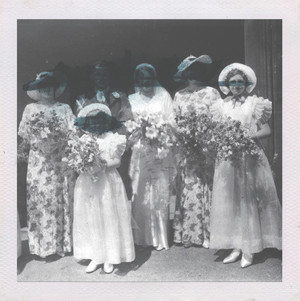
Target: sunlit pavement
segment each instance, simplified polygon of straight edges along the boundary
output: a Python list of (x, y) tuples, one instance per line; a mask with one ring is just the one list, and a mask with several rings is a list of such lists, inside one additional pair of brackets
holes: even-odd
[(86, 267), (90, 261), (83, 261), (79, 263), (69, 254), (62, 258), (56, 255), (50, 256), (45, 260), (41, 260), (37, 257), (29, 254), (28, 245), (28, 240), (22, 241), (23, 252), (22, 256), (18, 259), (18, 281), (130, 281), (190, 281), (194, 282), (201, 281), (205, 282), (214, 281), (245, 281), (280, 282), (282, 279), (282, 256), (281, 252), (275, 249), (267, 249), (260, 253), (255, 255), (253, 265), (243, 270), (240, 266), (240, 261), (230, 264), (223, 264), (222, 261), (230, 252), (230, 250), (219, 250), (205, 249), (201, 247), (195, 247), (185, 248), (179, 245), (172, 245), (169, 250), (156, 251), (154, 248), (142, 248), (136, 247), (136, 257), (135, 262), (116, 265), (112, 274), (104, 274), (102, 265), (94, 272), (89, 275), (85, 271)]

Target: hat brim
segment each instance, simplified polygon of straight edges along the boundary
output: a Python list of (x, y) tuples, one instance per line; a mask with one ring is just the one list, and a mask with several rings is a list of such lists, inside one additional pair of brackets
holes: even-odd
[(178, 82), (183, 81), (184, 78), (183, 73), (186, 69), (192, 65), (193, 63), (198, 62), (209, 65), (210, 64), (212, 63), (212, 59), (207, 55), (201, 55), (200, 57), (196, 58), (192, 61), (188, 62), (187, 65), (180, 69), (173, 77), (174, 80)]
[[(54, 77), (59, 84), (59, 86), (55, 91), (55, 98), (58, 98), (64, 91), (66, 87), (67, 83), (67, 78), (64, 73), (58, 71), (54, 71), (52, 72), (48, 72), (48, 76)], [(29, 97), (37, 101), (41, 99), (42, 98), (42, 94), (38, 89), (38, 84), (42, 82), (39, 78), (38, 80), (33, 81), (24, 85), (23, 84), (23, 89), (27, 90), (27, 93)]]
[(95, 111), (102, 111), (111, 116), (111, 112), (109, 108), (106, 105), (98, 103), (94, 103), (84, 107), (83, 109), (79, 111), (78, 116), (79, 117), (86, 117), (90, 112)]
[(247, 78), (249, 82), (249, 86), (247, 86), (245, 90), (249, 93), (252, 92), (256, 85), (257, 81), (257, 79), (255, 73), (252, 68), (246, 65), (238, 63), (234, 63), (225, 67), (220, 74), (218, 80), (220, 89), (226, 96), (230, 91), (226, 84), (227, 77), (229, 73), (230, 72), (234, 70), (239, 70), (243, 72)]

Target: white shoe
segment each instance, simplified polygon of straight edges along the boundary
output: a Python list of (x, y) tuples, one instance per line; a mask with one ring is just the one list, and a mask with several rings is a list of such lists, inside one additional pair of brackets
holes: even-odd
[(223, 261), (224, 264), (231, 263), (232, 263), (238, 260), (241, 254), (241, 250), (239, 249), (233, 249), (233, 250), (230, 255), (226, 257)]
[(86, 269), (86, 273), (91, 273), (95, 271), (99, 265), (99, 264), (96, 263), (92, 260), (89, 265), (88, 265)]
[(246, 254), (246, 255), (249, 259), (249, 260), (245, 258), (245, 254), (243, 254), (241, 261), (241, 267), (244, 268), (248, 267), (253, 264), (253, 254), (249, 255)]
[(205, 249), (209, 249), (209, 241), (205, 239), (203, 242), (202, 247), (207, 248)]
[(109, 274), (113, 272), (114, 268), (114, 265), (106, 262), (104, 264), (104, 269), (105, 273)]

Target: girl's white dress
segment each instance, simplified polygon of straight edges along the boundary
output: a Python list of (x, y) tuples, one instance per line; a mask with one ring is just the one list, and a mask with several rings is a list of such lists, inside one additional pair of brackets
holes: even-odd
[[(244, 157), (243, 164), (239, 167), (233, 167), (229, 161), (223, 161), (216, 164), (214, 179), (211, 212), (211, 235), (210, 248), (223, 249), (239, 248), (245, 253), (256, 253), (261, 251), (265, 248), (271, 247), (281, 249), (282, 247), (282, 212), (268, 160), (263, 151), (261, 149), (259, 161), (255, 161), (248, 155)], [(244, 103), (236, 102), (235, 106), (230, 96), (224, 99), (220, 99), (210, 108), (215, 120), (220, 120), (224, 117), (231, 117), (232, 119), (241, 121), (242, 125), (248, 128), (251, 134), (256, 132), (260, 123), (266, 123), (271, 116), (272, 108), (272, 103), (267, 99), (259, 98), (255, 96), (250, 96), (246, 98)]]
[[(80, 174), (76, 182), (74, 196), (74, 222), (73, 229), (74, 257), (79, 260), (82, 259), (90, 259), (95, 261), (100, 264), (106, 262), (113, 264), (118, 264), (122, 262), (132, 262), (135, 258), (135, 253), (131, 225), (131, 215), (124, 185), (120, 176), (116, 168), (107, 168), (104, 172), (100, 171), (95, 174), (98, 178), (96, 182), (91, 182), (89, 174), (85, 173)], [(115, 133), (108, 132), (100, 136), (97, 141), (101, 150), (103, 150), (103, 158), (108, 161), (116, 158), (120, 159), (125, 150), (126, 144), (126, 136)]]
[[(152, 148), (143, 140), (139, 140), (133, 147), (131, 161), (129, 171), (132, 181), (132, 186), (133, 192), (136, 196), (132, 205), (132, 212), (136, 225), (133, 229), (134, 242), (138, 245), (169, 249), (168, 238), (169, 203), (170, 193), (170, 185), (174, 177), (175, 171), (171, 153), (164, 159), (160, 159), (156, 158), (156, 149)], [(129, 96), (129, 100), (132, 108), (133, 115), (148, 113), (157, 113), (162, 114), (165, 120), (172, 120), (173, 116), (173, 110), (172, 99), (166, 90), (160, 87), (156, 87), (154, 97), (147, 102), (142, 98), (140, 93), (138, 92)]]

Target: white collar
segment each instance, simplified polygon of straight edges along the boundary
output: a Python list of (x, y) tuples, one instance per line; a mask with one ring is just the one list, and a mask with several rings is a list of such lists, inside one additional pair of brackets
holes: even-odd
[(101, 91), (100, 91), (95, 88), (96, 96), (98, 101), (101, 102), (105, 102), (106, 100), (109, 89), (109, 85), (105, 90)]

